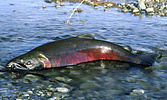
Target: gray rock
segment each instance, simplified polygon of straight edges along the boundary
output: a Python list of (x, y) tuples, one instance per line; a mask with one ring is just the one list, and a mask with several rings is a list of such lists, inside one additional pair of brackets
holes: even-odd
[(140, 96), (144, 94), (144, 90), (142, 89), (136, 89), (132, 90), (133, 91), (129, 94), (135, 96)]
[(139, 9), (135, 8), (133, 11), (133, 13), (138, 13), (139, 11)]
[(154, 13), (154, 9), (152, 8), (147, 8), (146, 11), (146, 13)]
[(138, 0), (138, 6), (139, 10), (145, 10), (146, 8), (145, 3), (144, 5), (144, 0)]
[(113, 7), (113, 4), (108, 4), (105, 6), (109, 7)]
[(100, 88), (101, 86), (95, 83), (91, 82), (86, 82), (80, 85), (80, 89), (91, 89), (91, 90)]
[(55, 89), (59, 92), (66, 93), (70, 91), (70, 90), (64, 87), (58, 87)]
[(30, 74), (27, 74), (24, 78), (23, 82), (25, 83), (34, 82), (38, 81), (38, 77), (34, 75)]

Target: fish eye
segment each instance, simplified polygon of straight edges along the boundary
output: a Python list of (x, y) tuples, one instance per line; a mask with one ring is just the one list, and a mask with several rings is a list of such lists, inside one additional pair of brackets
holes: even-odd
[(31, 65), (31, 61), (27, 61), (26, 64), (27, 65)]

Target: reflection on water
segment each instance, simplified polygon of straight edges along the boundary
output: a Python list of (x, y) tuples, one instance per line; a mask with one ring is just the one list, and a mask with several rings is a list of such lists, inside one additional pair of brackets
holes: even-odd
[[(127, 64), (123, 64), (119, 62), (101, 62), (85, 64), (69, 67), (71, 68), (49, 70), (27, 74), (5, 73), (0, 73), (1, 82), (0, 85), (0, 99), (14, 99), (18, 98), (23, 99), (61, 99), (61, 98), (68, 99), (86, 99), (90, 98), (99, 99), (150, 99), (166, 99), (166, 82), (167, 76), (166, 72), (167, 68), (166, 58), (167, 54), (167, 39), (166, 35), (167, 27), (167, 17), (159, 17), (153, 16), (151, 18), (143, 16), (142, 20), (139, 16), (132, 16), (132, 14), (115, 11), (116, 8), (108, 9), (104, 12), (104, 8), (94, 9), (94, 7), (83, 4), (79, 7), (83, 10), (81, 13), (74, 13), (70, 21), (70, 24), (62, 24), (68, 20), (71, 12), (79, 3), (67, 2), (63, 2), (63, 6), (56, 8), (54, 3), (47, 3), (41, 0), (3, 0), (0, 4), (0, 53), (1, 57), (0, 62), (0, 68), (3, 69), (5, 65), (9, 60), (30, 50), (38, 46), (51, 41), (72, 37), (85, 33), (95, 33), (97, 39), (113, 42), (122, 45), (128, 45), (137, 50), (141, 50), (145, 52), (161, 52), (163, 57), (159, 60), (157, 64), (147, 68), (142, 68), (134, 66), (131, 67)], [(43, 9), (42, 5), (46, 5), (46, 9)], [(79, 21), (77, 20), (79, 15)]]

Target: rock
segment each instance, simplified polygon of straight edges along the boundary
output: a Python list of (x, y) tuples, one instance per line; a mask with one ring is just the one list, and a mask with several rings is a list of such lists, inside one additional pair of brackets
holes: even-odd
[(31, 96), (27, 93), (26, 92), (23, 96), (27, 97)]
[(133, 91), (129, 94), (131, 95), (138, 96), (140, 96), (144, 94), (144, 90), (142, 89), (136, 89), (132, 90)]
[(125, 6), (126, 3), (121, 3), (122, 6)]
[(106, 5), (108, 8), (113, 7), (113, 4), (108, 4)]
[(28, 74), (24, 77), (24, 81), (25, 83), (34, 82), (38, 81), (38, 77), (34, 75), (30, 74)]
[(154, 13), (154, 9), (152, 8), (147, 8), (146, 11), (146, 13)]
[(48, 90), (52, 92), (55, 92), (57, 90), (54, 88), (49, 88)]
[(52, 92), (46, 92), (46, 97), (50, 97), (52, 94)]
[(61, 98), (54, 96), (56, 97), (49, 98), (48, 100), (61, 100)]
[(139, 12), (138, 8), (135, 8), (133, 11), (133, 13), (138, 13)]
[(68, 89), (64, 87), (58, 87), (55, 89), (59, 92), (65, 93), (69, 92), (69, 89)]
[(94, 6), (94, 2), (89, 2), (90, 7), (91, 6)]
[(144, 5), (144, 0), (138, 0), (138, 7), (140, 11), (143, 10), (147, 9), (146, 8), (145, 3)]
[(98, 9), (98, 6), (94, 6), (94, 9)]
[(123, 11), (122, 12), (126, 13), (130, 11), (129, 10), (125, 8), (121, 10)]
[(26, 93), (33, 94), (33, 91), (26, 91), (28, 92)]
[(131, 92), (137, 93), (144, 94), (144, 90), (140, 89), (135, 89)]
[(59, 8), (60, 6), (60, 4), (58, 4), (57, 3), (56, 8)]
[(83, 10), (84, 9), (79, 9), (79, 8), (75, 11), (78, 12), (82, 12)]
[(164, 17), (165, 15), (163, 11), (160, 11), (159, 10), (158, 15)]
[(52, 0), (45, 0), (45, 2), (50, 3), (52, 3)]
[(47, 7), (45, 5), (41, 6), (43, 7), (43, 9)]

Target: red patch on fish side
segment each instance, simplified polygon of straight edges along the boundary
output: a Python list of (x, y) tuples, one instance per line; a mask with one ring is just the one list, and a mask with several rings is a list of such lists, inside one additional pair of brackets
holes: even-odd
[(59, 55), (60, 56), (49, 57), (50, 60), (52, 64), (52, 67), (59, 67), (64, 66), (73, 65), (85, 62), (93, 61), (98, 60), (117, 60), (122, 61), (130, 58), (126, 57), (122, 57), (118, 51), (117, 49), (116, 51), (109, 49), (111, 48), (105, 48), (99, 47), (101, 48), (94, 48), (82, 50), (76, 51), (71, 52), (71, 53)]
[(70, 65), (74, 65), (82, 62), (86, 62), (89, 61), (89, 57), (85, 56), (85, 54), (79, 53), (74, 53), (70, 54), (64, 54), (59, 56), (53, 57), (49, 57), (50, 61), (51, 59), (52, 67), (58, 67)]

